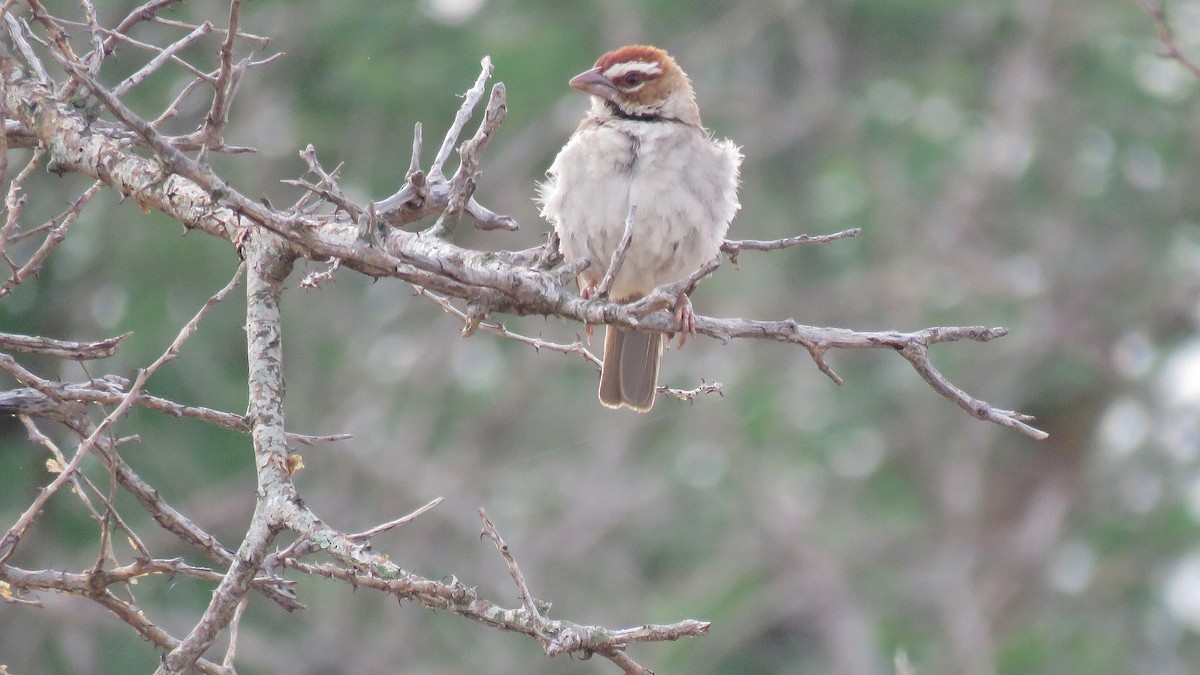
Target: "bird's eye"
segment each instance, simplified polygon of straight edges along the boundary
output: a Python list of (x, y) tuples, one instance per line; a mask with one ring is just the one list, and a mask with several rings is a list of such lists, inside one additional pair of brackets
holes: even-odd
[(624, 75), (623, 81), (626, 86), (632, 87), (637, 85), (642, 82), (642, 76), (637, 73), (632, 72)]

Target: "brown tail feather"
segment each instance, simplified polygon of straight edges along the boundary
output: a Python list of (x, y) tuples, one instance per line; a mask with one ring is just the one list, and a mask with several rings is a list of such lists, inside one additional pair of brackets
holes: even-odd
[(655, 333), (645, 333), (611, 326), (606, 328), (604, 356), (599, 393), (600, 403), (611, 408), (627, 407), (640, 412), (647, 412), (652, 408), (655, 398), (660, 358), (662, 350), (661, 334)]

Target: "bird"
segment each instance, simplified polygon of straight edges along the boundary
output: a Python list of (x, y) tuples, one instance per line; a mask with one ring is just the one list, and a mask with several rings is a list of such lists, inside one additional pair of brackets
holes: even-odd
[[(602, 54), (593, 67), (570, 79), (569, 86), (590, 95), (590, 109), (554, 160), (537, 192), (541, 215), (552, 225), (565, 261), (587, 259), (589, 264), (577, 278), (581, 296), (590, 299), (604, 278), (630, 218), (632, 237), (608, 294), (608, 300), (625, 303), (640, 299), (657, 287), (684, 279), (717, 256), (732, 219), (740, 208), (737, 194), (742, 153), (731, 140), (715, 138), (703, 125), (691, 81), (672, 56), (655, 46), (630, 45)], [(662, 334), (612, 325), (607, 327), (598, 396), (603, 406), (648, 412), (654, 404), (663, 342)], [(690, 300), (682, 294), (675, 308), (683, 326), (680, 344), (695, 327)]]

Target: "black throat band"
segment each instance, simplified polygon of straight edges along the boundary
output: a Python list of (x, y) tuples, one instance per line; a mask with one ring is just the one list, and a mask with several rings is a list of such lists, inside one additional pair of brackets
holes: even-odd
[(674, 121), (656, 113), (635, 113), (627, 112), (611, 101), (605, 99), (605, 103), (614, 116), (628, 120), (650, 122), (659, 122)]

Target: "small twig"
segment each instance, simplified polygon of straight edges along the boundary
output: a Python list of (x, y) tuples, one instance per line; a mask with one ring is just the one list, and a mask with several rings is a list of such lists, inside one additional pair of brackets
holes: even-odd
[(493, 542), (508, 566), (509, 571), (520, 592), (520, 599), (533, 629), (545, 646), (549, 641), (544, 637), (545, 625), (545, 620), (538, 609), (525, 579), (508, 546), (503, 540), (481, 506), (478, 511), (483, 524), (481, 536), (486, 537)]
[(238, 31), (241, 0), (231, 0), (230, 4), (227, 33), (219, 51), (219, 69), (211, 107), (205, 119), (202, 135), (206, 146), (220, 144), (225, 127), (228, 123), (229, 109), (242, 71), (246, 62), (241, 62), (236, 72), (233, 65), (233, 50)]
[[(569, 344), (556, 343), (512, 332), (502, 324), (481, 323), (476, 327), (489, 333), (533, 347), (535, 351), (545, 350), (569, 354), (578, 354), (586, 361), (599, 368), (603, 362), (588, 350), (581, 339)], [(460, 319), (466, 324), (469, 320), (469, 315), (453, 305), (448, 298), (432, 292), (420, 286), (413, 286), (415, 293), (431, 300), (442, 307), (444, 311)]]
[(330, 262), (327, 268), (323, 270), (315, 271), (308, 273), (299, 283), (299, 287), (309, 290), (313, 290), (318, 288), (323, 284), (332, 280), (341, 263), (340, 258), (334, 258)]
[[(19, 270), (18, 265), (7, 256), (7, 247), (9, 243), (17, 241), (24, 236), (28, 236), (32, 231), (21, 233), (21, 215), (27, 197), (20, 194), (23, 190), (24, 181), (41, 165), (41, 160), (46, 151), (42, 146), (34, 150), (26, 164), (10, 182), (5, 195), (4, 207), (7, 212), (4, 225), (0, 227), (0, 252), (15, 275)], [(5, 167), (5, 174), (7, 177), (7, 153), (3, 159)]]
[(1162, 44), (1166, 51), (1166, 56), (1175, 60), (1188, 70), (1193, 77), (1200, 80), (1200, 65), (1198, 65), (1182, 52), (1168, 23), (1162, 6), (1157, 6), (1150, 0), (1134, 0), (1152, 20), (1159, 40)]
[(1028, 423), (1034, 421), (1034, 417), (1012, 411), (995, 408), (983, 401), (976, 399), (951, 383), (933, 366), (928, 357), (928, 346), (917, 341), (913, 341), (898, 351), (935, 391), (954, 402), (962, 409), (979, 419), (992, 422), (1017, 431), (1035, 440), (1043, 440), (1049, 436), (1046, 432), (1033, 427)]
[[(335, 206), (340, 210), (349, 214), (356, 220), (362, 216), (361, 209), (338, 191), (326, 188), (302, 179), (282, 179), (282, 183), (302, 188), (308, 192)], [(299, 202), (296, 206), (301, 209), (305, 208), (306, 204)]]
[(423, 128), (421, 122), (416, 122), (414, 126), (412, 148), (408, 173), (410, 175), (421, 171), (420, 166), (420, 158), (423, 142)]
[(487, 231), (494, 230), (516, 231), (520, 228), (516, 220), (509, 216), (495, 213), (482, 205), (472, 197), (467, 202), (465, 210), (473, 219), (476, 229)]
[(305, 160), (310, 172), (316, 175), (320, 180), (320, 184), (314, 185), (302, 180), (285, 180), (284, 183), (299, 186), (319, 196), (351, 216), (356, 221), (363, 216), (363, 209), (353, 202), (345, 195), (337, 181), (337, 176), (342, 167), (341, 163), (331, 172), (327, 172), (321, 165), (317, 157), (314, 146), (308, 144), (300, 154), (301, 158)]
[(85, 59), (90, 73), (94, 75), (98, 74), (105, 55), (103, 48), (103, 42), (99, 25), (96, 16), (95, 8), (91, 0), (81, 0), (81, 4), (84, 10), (86, 22), (93, 47), (91, 52)]
[[(0, 392), (0, 413), (17, 415), (21, 414), (58, 419), (62, 416), (52, 414), (65, 403), (82, 402), (106, 405), (120, 405), (130, 383), (122, 378), (108, 377), (123, 381), (113, 382), (94, 380), (90, 383), (66, 384), (45, 380), (19, 368), (9, 355), (0, 355), (0, 370), (18, 374), (21, 381), (33, 384), (31, 388)], [(133, 401), (135, 405), (178, 417), (194, 419), (241, 433), (249, 433), (252, 429), (244, 416), (197, 406), (187, 406), (162, 398), (139, 392)], [(287, 441), (308, 446), (351, 439), (352, 434), (307, 435), (288, 432)]]
[(115, 48), (116, 39), (115, 35), (125, 34), (139, 22), (154, 20), (157, 11), (173, 4), (180, 3), (184, 0), (149, 0), (149, 1), (132, 10), (118, 25), (112, 32), (113, 34), (105, 42), (103, 46), (107, 54)]
[(4, 12), (4, 18), (11, 38), (25, 61), (33, 71), (38, 80), (45, 85), (52, 82), (42, 62), (34, 52), (25, 38), (28, 33), (28, 27), (10, 12)]
[(13, 270), (11, 277), (0, 286), (0, 298), (7, 296), (17, 286), (27, 279), (37, 274), (52, 251), (65, 239), (66, 233), (79, 216), (84, 206), (98, 193), (105, 184), (101, 181), (96, 181), (76, 199), (68, 209), (47, 224), (49, 232), (42, 243), (20, 268)]
[[(25, 428), (31, 442), (39, 444), (46, 448), (52, 456), (52, 460), (47, 460), (47, 470), (53, 473), (59, 472), (68, 462), (59, 447), (50, 438), (46, 436), (28, 416), (22, 415), (18, 417)], [(97, 521), (102, 520), (100, 515), (89, 499), (78, 474), (71, 477), (76, 493), (86, 508)], [(92, 482), (84, 475), (83, 480), (87, 480), (90, 486)]]
[(373, 527), (363, 532), (347, 535), (350, 540), (355, 541), (368, 541), (382, 533), (411, 522), (425, 513), (433, 509), (444, 501), (444, 497), (437, 497), (428, 503), (405, 516)]
[(628, 250), (632, 242), (634, 225), (637, 211), (637, 204), (631, 204), (625, 220), (623, 234), (611, 257), (604, 276), (594, 292), (593, 297), (607, 299), (617, 276), (624, 264)]
[(95, 342), (83, 342), (65, 341), (42, 337), (34, 337), (0, 332), (0, 349), (22, 353), (36, 354), (79, 361), (94, 360), (108, 358), (115, 354), (120, 342), (133, 333), (127, 333), (108, 339)]
[(824, 235), (810, 235), (804, 234), (776, 240), (725, 240), (719, 249), (728, 255), (732, 264), (736, 267), (738, 255), (744, 250), (765, 251), (779, 250), (805, 244), (822, 244), (849, 237), (855, 237), (861, 233), (861, 228), (853, 228), (842, 231)]
[(637, 663), (629, 656), (625, 653), (620, 651), (611, 651), (603, 655), (618, 666), (627, 675), (655, 675), (653, 671)]
[(238, 643), (240, 621), (248, 604), (249, 596), (243, 596), (237, 605), (228, 627), (229, 639), (227, 649), (222, 664), (225, 668), (232, 672)]
[[(248, 33), (240, 30), (236, 33), (238, 38), (257, 44), (260, 48), (268, 46), (273, 39), (269, 37)], [(195, 24), (191, 24), (180, 21), (154, 16), (151, 21), (161, 25), (185, 29), (191, 29), (195, 27)], [(225, 29), (213, 27), (213, 32), (226, 35), (230, 32)]]
[[(115, 40), (144, 51), (159, 53), (165, 48), (158, 45), (141, 41), (125, 34), (101, 27), (100, 30), (109, 36), (107, 40)], [(211, 85), (216, 82), (216, 73), (206, 73), (174, 53), (168, 58), (171, 62), (186, 70), (194, 76)], [(60, 20), (65, 26), (78, 25), (70, 21)], [(211, 32), (218, 32), (220, 29), (213, 28)]]
[(209, 22), (205, 22), (190, 33), (163, 49), (140, 69), (128, 77), (117, 86), (112, 89), (112, 95), (119, 97), (124, 96), (128, 91), (142, 82), (161, 67), (167, 61), (174, 57), (182, 50), (204, 36), (211, 32), (212, 26)]
[[(719, 258), (713, 258), (687, 277), (679, 281), (657, 287), (644, 297), (629, 305), (631, 313), (636, 317), (640, 317), (667, 307), (672, 307), (677, 302), (681, 295), (689, 295), (693, 292), (700, 281), (713, 273), (719, 266)], [(682, 327), (676, 327), (671, 332), (678, 332)]]
[(658, 393), (671, 396), (681, 401), (691, 402), (704, 395), (715, 394), (723, 396), (723, 385), (718, 382), (702, 382), (701, 386), (688, 390), (676, 389), (664, 386), (660, 386), (656, 389)]
[[(479, 167), (479, 155), (486, 147), (491, 137), (503, 122), (506, 116), (506, 90), (503, 83), (496, 83), (492, 88), (489, 101), (479, 126), (474, 136), (462, 144), (459, 150), (460, 165), (450, 182), (451, 195), (446, 210), (446, 216), (450, 222), (456, 221), (462, 211), (467, 209), (480, 175)], [(506, 226), (492, 214), (492, 218), (476, 222), (480, 229), (498, 229)], [(515, 225), (515, 221), (508, 220), (508, 224)], [(476, 211), (487, 211), (480, 206)]]
[(481, 72), (473, 86), (463, 96), (464, 100), (456, 114), (454, 122), (448, 130), (428, 172), (429, 177), (444, 178), (443, 167), (449, 157), (456, 142), (466, 124), (470, 120), (474, 108), (482, 98), (486, 81), (490, 78), (493, 72), (493, 68), (490, 57), (485, 56), (481, 61)]
[(179, 108), (190, 93), (194, 91), (204, 83), (204, 79), (200, 77), (195, 77), (183, 88), (170, 105), (167, 106), (161, 114), (148, 124), (153, 128), (157, 128), (167, 121), (176, 117), (179, 113)]

